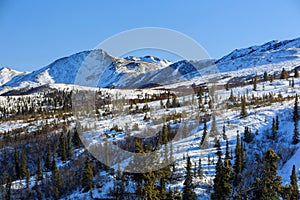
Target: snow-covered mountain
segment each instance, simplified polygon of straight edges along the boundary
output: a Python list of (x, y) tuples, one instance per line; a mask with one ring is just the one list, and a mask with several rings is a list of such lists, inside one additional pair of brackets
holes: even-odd
[(1, 68), (0, 69), (0, 84), (2, 85), (8, 82), (13, 78), (17, 76), (23, 75), (27, 73), (25, 72), (21, 72), (11, 69), (7, 67), (3, 67)]
[[(66, 57), (59, 59), (55, 61), (49, 65), (31, 73), (15, 77), (8, 81), (3, 86), (15, 87), (17, 86), (24, 85), (37, 86), (47, 84), (57, 83), (72, 84), (76, 83), (76, 78), (80, 68), (86, 62), (93, 63), (92, 65), (96, 68), (100, 66), (106, 65), (101, 77), (98, 78), (99, 80), (98, 86), (103, 87), (111, 87), (115, 82), (115, 84), (122, 80), (128, 79), (131, 76), (136, 76), (140, 74), (144, 74), (148, 72), (162, 68), (163, 66), (159, 64), (155, 64), (151, 62), (146, 62), (142, 60), (138, 60), (134, 61), (120, 58), (113, 57), (106, 52), (102, 50), (97, 49), (90, 51), (85, 51)], [(167, 64), (166, 60), (161, 62), (166, 64)]]
[(274, 64), (286, 61), (297, 60), (300, 58), (300, 38), (295, 39), (282, 41), (273, 40), (260, 46), (253, 46), (246, 48), (241, 49), (237, 49), (227, 55), (216, 61), (216, 65), (217, 65), (220, 72), (225, 72), (243, 69), (248, 68), (255, 67), (268, 64)]
[[(170, 61), (150, 56), (139, 57), (129, 56), (125, 58), (117, 58), (100, 49), (85, 51), (66, 57), (57, 60), (39, 70), (28, 73), (22, 73), (7, 69), (0, 70), (0, 84), (7, 89), (13, 87), (33, 87), (48, 84), (58, 83), (69, 84), (76, 84), (89, 81), (86, 79), (97, 80), (96, 86), (101, 87), (132, 88), (141, 88), (150, 86), (163, 85), (183, 81), (206, 74), (212, 74), (222, 72), (229, 72), (248, 69), (250, 68), (268, 65), (276, 66), (280, 66), (282, 62), (293, 61), (292, 65), (300, 64), (300, 38), (282, 41), (272, 41), (259, 46), (254, 46), (247, 48), (235, 50), (227, 55), (218, 60), (192, 61), (183, 60), (172, 64)], [(83, 73), (88, 73), (88, 75), (82, 76), (87, 78), (78, 82), (78, 75), (80, 68), (89, 65)]]

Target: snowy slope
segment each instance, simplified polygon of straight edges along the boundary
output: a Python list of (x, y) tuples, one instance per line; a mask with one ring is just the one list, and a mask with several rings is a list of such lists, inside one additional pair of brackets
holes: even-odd
[(216, 64), (220, 72), (225, 72), (237, 70), (259, 66), (269, 64), (280, 64), (280, 62), (296, 60), (299, 60), (300, 50), (300, 38), (291, 40), (279, 41), (275, 40), (264, 44), (260, 46), (254, 46), (247, 48), (235, 50), (229, 54), (216, 61)]
[(6, 83), (10, 81), (13, 78), (17, 76), (23, 75), (27, 73), (23, 72), (21, 72), (5, 67), (1, 68), (0, 69), (0, 83), (1, 85)]

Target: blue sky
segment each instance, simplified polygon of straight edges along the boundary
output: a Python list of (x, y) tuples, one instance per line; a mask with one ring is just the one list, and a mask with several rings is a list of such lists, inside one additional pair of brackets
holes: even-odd
[(162, 27), (176, 30), (190, 36), (203, 46), (213, 58), (218, 58), (235, 49), (263, 43), (275, 39), (281, 40), (300, 37), (300, 0), (254, 0), (250, 1), (232, 0), (216, 0), (202, 1), (198, 0), (182, 1), (177, 0), (169, 1), (138, 1), (134, 0), (120, 1), (112, 0), (108, 1), (94, 0), (83, 1), (75, 0), (66, 0), (62, 1), (56, 0), (47, 1), (29, 0), (0, 0), (0, 66), (5, 66), (24, 71), (31, 71), (44, 66), (61, 57), (85, 50), (93, 48), (102, 41), (115, 34), (129, 29), (145, 27)]

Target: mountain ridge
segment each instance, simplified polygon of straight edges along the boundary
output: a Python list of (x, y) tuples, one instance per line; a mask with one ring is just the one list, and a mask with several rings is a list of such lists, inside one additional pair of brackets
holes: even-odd
[(100, 49), (90, 50), (80, 52), (58, 59), (46, 66), (29, 73), (13, 71), (15, 73), (1, 72), (4, 74), (0, 78), (1, 88), (8, 87), (14, 88), (22, 85), (28, 87), (33, 87), (48, 84), (60, 83), (65, 84), (78, 84), (78, 72), (81, 66), (87, 62), (96, 68), (106, 63), (105, 70), (98, 73), (99, 77), (95, 76), (95, 74), (91, 74), (94, 80), (99, 80), (96, 87), (115, 88), (140, 88), (146, 85), (169, 84), (173, 82), (182, 81), (200, 76), (204, 74), (223, 72), (227, 72), (259, 66), (293, 60), (298, 60), (300, 57), (300, 37), (295, 39), (279, 41), (277, 40), (270, 41), (261, 45), (257, 45), (246, 48), (237, 49), (217, 60), (197, 61), (193, 61), (183, 60), (173, 63), (165, 59), (157, 58), (153, 56), (146, 56), (140, 57), (130, 56), (123, 58), (114, 57), (104, 50)]

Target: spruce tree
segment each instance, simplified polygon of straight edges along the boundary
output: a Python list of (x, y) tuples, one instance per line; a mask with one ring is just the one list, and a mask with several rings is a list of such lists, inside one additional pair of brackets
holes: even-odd
[(47, 150), (45, 163), (45, 167), (47, 170), (51, 170), (51, 147), (49, 143), (47, 146)]
[(280, 160), (279, 156), (275, 153), (273, 149), (269, 149), (264, 155), (263, 164), (263, 172), (260, 177), (256, 179), (254, 183), (253, 194), (255, 199), (263, 200), (268, 199), (273, 199), (275, 200), (280, 198), (280, 194), (282, 189), (281, 181), (281, 177), (277, 175), (277, 170), (278, 168), (276, 163)]
[(60, 156), (62, 161), (65, 161), (67, 157), (66, 146), (66, 140), (63, 134), (64, 133), (62, 133), (59, 139), (58, 152), (58, 156)]
[(296, 94), (294, 106), (293, 116), (294, 124), (294, 131), (292, 144), (298, 144), (299, 140), (299, 136), (298, 123), (299, 116), (298, 111), (298, 98), (297, 94)]
[(43, 178), (42, 169), (42, 165), (41, 161), (40, 154), (38, 154), (38, 159), (37, 164), (38, 162), (37, 166), (36, 179), (38, 180), (42, 180)]
[(295, 165), (293, 165), (292, 173), (290, 177), (289, 195), (289, 196), (291, 200), (293, 199), (298, 200), (299, 198), (299, 191), (297, 182), (296, 169)]
[(240, 183), (240, 174), (242, 171), (243, 163), (242, 159), (243, 155), (242, 157), (243, 152), (242, 151), (242, 147), (241, 143), (240, 136), (241, 135), (237, 134), (236, 144), (235, 153), (235, 158), (233, 168), (234, 166), (234, 173), (235, 175), (234, 184), (237, 185)]
[(286, 68), (283, 68), (281, 74), (280, 79), (287, 79), (288, 77), (288, 72), (284, 69)]
[(67, 156), (69, 160), (72, 156), (72, 146), (71, 137), (71, 133), (72, 132), (68, 131), (67, 136)]
[(253, 80), (253, 90), (256, 91), (257, 90), (257, 86), (258, 80), (257, 81), (257, 76), (256, 74)]
[(52, 160), (51, 169), (52, 171), (56, 171), (57, 170), (56, 161), (56, 144), (54, 144), (53, 149), (53, 153)]
[(156, 200), (160, 199), (159, 196), (159, 195), (164, 196), (163, 193), (165, 192), (160, 193), (160, 192), (155, 185), (156, 180), (156, 176), (155, 176), (154, 172), (150, 171), (151, 172), (143, 173), (143, 179), (144, 185), (142, 187), (142, 195), (144, 199), (152, 199)]
[(264, 80), (265, 82), (268, 81), (268, 74), (265, 70), (264, 75)]
[(221, 147), (219, 142), (217, 142), (217, 152), (218, 160), (216, 166), (216, 174), (214, 180), (214, 193), (212, 193), (211, 198), (213, 200), (222, 200), (229, 199), (233, 189), (231, 185), (232, 175), (231, 175), (233, 170), (231, 166), (230, 165), (229, 160), (225, 160), (223, 165), (222, 158), (221, 159), (222, 155)]
[(27, 152), (23, 151), (21, 157), (21, 161), (22, 165), (21, 166), (21, 170), (20, 174), (22, 178), (26, 176), (27, 172), (27, 158), (26, 153)]
[(276, 124), (275, 122), (276, 126), (276, 131), (280, 130), (279, 129), (279, 118), (280, 117), (276, 116)]
[(226, 141), (226, 149), (225, 156), (225, 160), (229, 160), (229, 164), (230, 163), (230, 159), (231, 159), (229, 148), (229, 143), (227, 139)]
[(232, 195), (233, 188), (231, 184), (232, 179), (233, 179), (232, 175), (233, 169), (230, 164), (230, 162), (229, 160), (225, 160), (224, 163), (222, 170), (223, 187), (222, 191), (223, 193), (224, 199), (230, 199), (231, 193)]
[(87, 192), (92, 189), (92, 185), (93, 173), (89, 159), (87, 158), (85, 162), (85, 165), (82, 178), (81, 180), (81, 184), (83, 189), (83, 192)]
[(19, 161), (19, 155), (17, 150), (15, 149), (14, 153), (15, 167), (16, 178), (18, 179), (21, 178), (21, 171)]
[(275, 120), (273, 117), (272, 124), (272, 131), (271, 129), (272, 133), (271, 139), (273, 140), (276, 140), (277, 136), (277, 129)]
[(247, 116), (248, 114), (246, 108), (246, 99), (245, 94), (241, 99), (241, 111), (240, 116), (243, 118)]
[(294, 76), (295, 78), (299, 78), (299, 73), (298, 68), (297, 66), (294, 70)]
[(80, 148), (81, 144), (81, 140), (79, 134), (79, 130), (78, 132), (77, 128), (75, 128), (74, 131), (72, 139), (72, 143), (75, 149), (76, 147), (76, 149)]
[(223, 165), (221, 157), (222, 156), (222, 152), (220, 146), (219, 139), (216, 144), (217, 148), (217, 152), (218, 160), (215, 167), (216, 167), (216, 172), (214, 180), (213, 179), (214, 183), (213, 187), (214, 189), (214, 193), (211, 194), (211, 199), (214, 200), (220, 200), (224, 199), (223, 193), (222, 189), (223, 191), (222, 183), (223, 185), (223, 175), (222, 177), (223, 169)]
[(187, 157), (186, 174), (183, 188), (182, 199), (191, 200), (197, 200), (196, 195), (194, 191), (194, 186), (192, 178), (192, 174), (191, 170), (192, 164), (189, 156)]
[(229, 100), (229, 101), (234, 102), (235, 100), (234, 93), (233, 95), (233, 90), (231, 89)]

